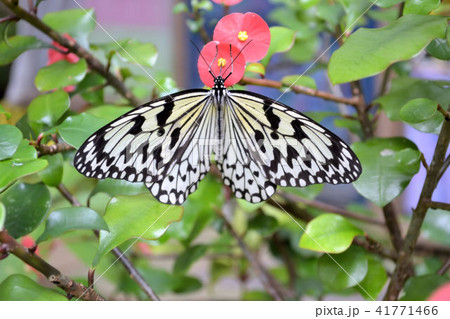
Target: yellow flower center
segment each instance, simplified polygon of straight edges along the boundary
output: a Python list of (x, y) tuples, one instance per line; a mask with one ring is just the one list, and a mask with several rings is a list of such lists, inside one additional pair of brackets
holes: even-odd
[(248, 35), (246, 31), (239, 31), (238, 35), (238, 39), (243, 42), (247, 40), (248, 39)]
[(227, 63), (226, 59), (222, 58), (219, 58), (217, 61), (218, 66), (220, 67), (224, 67)]

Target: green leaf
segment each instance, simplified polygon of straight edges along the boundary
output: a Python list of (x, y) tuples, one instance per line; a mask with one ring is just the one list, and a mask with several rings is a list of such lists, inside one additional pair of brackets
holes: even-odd
[(103, 179), (98, 181), (95, 187), (92, 191), (89, 197), (93, 197), (96, 193), (105, 193), (111, 196), (124, 195), (129, 195), (148, 194), (148, 190), (143, 183), (134, 183), (123, 180), (107, 179)]
[(11, 158), (16, 151), (22, 139), (22, 134), (20, 130), (16, 127), (12, 125), (6, 124), (0, 124), (0, 160)]
[(45, 124), (51, 127), (54, 126), (61, 117), (69, 108), (70, 103), (70, 99), (67, 93), (64, 90), (60, 89), (53, 92), (46, 94), (41, 95), (35, 98), (30, 104), (28, 110), (28, 116), (29, 120), (34, 122), (39, 123)]
[(345, 21), (343, 29), (350, 32), (356, 27), (358, 22), (363, 19), (362, 15), (364, 15), (367, 10), (369, 6), (368, 0), (339, 0), (339, 2), (343, 7), (346, 13), (343, 19)]
[(10, 188), (2, 195), (1, 200), (5, 206), (6, 212), (5, 229), (7, 229), (10, 235), (17, 238), (30, 233), (43, 221), (51, 205), (51, 200), (50, 193), (46, 186), (43, 183), (33, 184), (18, 183)]
[(63, 208), (53, 211), (46, 220), (45, 229), (41, 236), (36, 240), (37, 244), (50, 238), (54, 238), (58, 237), (67, 231), (83, 229), (89, 229), (104, 230), (108, 231), (108, 227), (102, 217), (95, 211), (87, 207), (66, 207), (68, 208)]
[(177, 258), (174, 265), (173, 271), (175, 275), (185, 274), (195, 262), (203, 256), (206, 252), (208, 247), (205, 245), (195, 245), (187, 249), (180, 255)]
[(289, 193), (291, 193), (307, 199), (313, 199), (317, 197), (322, 191), (324, 187), (324, 184), (314, 184), (304, 187), (283, 187), (283, 190)]
[(422, 122), (418, 123), (407, 123), (407, 124), (416, 129), (422, 132), (426, 133), (430, 133), (438, 135), (440, 133), (442, 125), (444, 121), (444, 119), (443, 115), (439, 112), (435, 112), (431, 118)]
[(381, 291), (385, 284), (387, 280), (387, 276), (386, 271), (382, 263), (379, 259), (374, 256), (370, 254), (366, 254), (368, 261), (368, 269), (367, 274), (364, 279), (360, 283), (360, 285), (355, 287), (366, 300), (377, 300), (377, 297)]
[(330, 256), (325, 254), (319, 258), (318, 265), (318, 274), (321, 281), (329, 288), (335, 290), (340, 290), (355, 286), (361, 282), (365, 277), (368, 271), (368, 261), (365, 252), (361, 247), (353, 246), (341, 254)]
[[(450, 60), (450, 46), (447, 40), (442, 38), (438, 38), (431, 41), (431, 43), (425, 48), (428, 53), (436, 58), (443, 60)], [(446, 32), (450, 33), (449, 31)]]
[(35, 85), (39, 91), (47, 91), (62, 88), (79, 83), (85, 76), (87, 71), (87, 64), (84, 59), (80, 59), (77, 63), (71, 63), (65, 60), (62, 60), (48, 66), (41, 68), (38, 72), (35, 79)]
[(411, 100), (418, 98), (427, 98), (435, 101), (442, 105), (448, 105), (450, 102), (450, 90), (447, 89), (450, 82), (438, 82), (406, 77), (402, 77), (400, 78), (393, 79), (391, 89), (389, 93), (375, 100), (374, 102), (381, 104), (382, 107), (389, 119), (393, 121), (400, 121), (400, 111), (401, 107)]
[(147, 194), (143, 195), (127, 196), (121, 196), (113, 197), (107, 206), (104, 218), (109, 227), (110, 231), (101, 230), (99, 238), (99, 247), (93, 265), (97, 264), (100, 258), (112, 249), (128, 239), (133, 238), (156, 239), (163, 235), (163, 234), (171, 223), (180, 220), (183, 214), (183, 208), (179, 206), (167, 205), (160, 203)]
[(340, 215), (330, 214), (322, 214), (308, 223), (305, 231), (300, 240), (299, 247), (312, 250), (331, 253), (341, 253), (349, 248), (355, 236), (359, 235), (363, 235), (363, 231), (356, 227)]
[(82, 114), (67, 117), (62, 124), (58, 126), (58, 130), (60, 134), (66, 143), (76, 148), (80, 147), (86, 139), (96, 131), (108, 123), (110, 121), (100, 118), (96, 117), (88, 113), (80, 113)]
[(0, 105), (0, 114), (5, 114), (7, 120), (11, 118), (11, 113), (6, 111), (5, 110), (1, 104)]
[(74, 37), (80, 36), (84, 37), (95, 29), (96, 25), (94, 11), (93, 9), (71, 9), (67, 10), (52, 12), (48, 13), (42, 18), (43, 22), (50, 26), (52, 28), (61, 33), (67, 33)]
[(48, 164), (46, 168), (38, 174), (41, 176), (42, 180), (46, 185), (55, 187), (61, 183), (63, 172), (63, 167), (64, 161), (63, 157), (61, 153), (59, 153), (52, 155), (46, 155), (41, 157), (41, 159), (47, 160)]
[(356, 190), (362, 195), (381, 207), (386, 205), (403, 192), (413, 176), (417, 173), (420, 167), (420, 153), (415, 144), (406, 138), (399, 137), (395, 138), (375, 138), (365, 142), (353, 143), (353, 149), (360, 160), (363, 168), (362, 175), (353, 184)]
[(267, 55), (261, 60), (261, 64), (265, 65), (266, 67), (274, 53), (287, 52), (293, 45), (295, 40), (295, 31), (284, 27), (276, 26), (270, 28), (271, 37), (271, 41), (269, 49)]
[(87, 113), (91, 114), (99, 118), (106, 119), (104, 120), (112, 121), (119, 117), (127, 112), (131, 111), (134, 108), (126, 106), (108, 105), (100, 105), (102, 106), (98, 106), (88, 109)]
[(409, 278), (406, 282), (404, 288), (404, 295), (400, 299), (400, 301), (423, 301), (427, 299), (435, 289), (444, 284), (448, 282), (448, 279), (443, 276), (440, 276), (436, 274), (432, 274), (430, 275), (418, 276)]
[(4, 229), (4, 225), (6, 217), (6, 211), (5, 207), (1, 201), (0, 203), (0, 231)]
[(3, 281), (0, 285), (0, 300), (3, 301), (67, 301), (66, 297), (52, 289), (41, 286), (25, 275), (20, 275), (16, 274), (10, 276)]
[(281, 81), (284, 87), (281, 89), (283, 90), (292, 85), (298, 85), (307, 87), (313, 89), (317, 89), (317, 86), (315, 81), (314, 78), (308, 76), (302, 75), (289, 75), (282, 78)]
[(255, 73), (261, 76), (264, 76), (265, 74), (265, 67), (263, 64), (255, 62), (251, 63), (249, 63), (246, 67), (245, 71)]
[(27, 140), (22, 140), (19, 146), (12, 159), (8, 160), (0, 161), (0, 192), (2, 192), (6, 187), (17, 179), (21, 177), (36, 173), (44, 169), (47, 165), (47, 161), (42, 159), (37, 159), (37, 153), (34, 147), (29, 145)]
[(410, 14), (427, 15), (432, 11), (438, 8), (440, 4), (441, 0), (406, 0), (403, 12), (404, 15)]
[(425, 121), (429, 119), (436, 113), (437, 109), (437, 103), (432, 100), (424, 98), (420, 98), (411, 100), (403, 106), (400, 110), (400, 117), (403, 121), (411, 123), (419, 123)]
[(156, 62), (158, 54), (157, 49), (155, 45), (151, 43), (144, 43), (133, 39), (121, 41), (121, 48), (117, 52), (120, 57), (124, 60), (130, 63), (136, 64), (149, 67), (153, 67)]
[(360, 137), (364, 136), (363, 135), (361, 124), (356, 120), (355, 119), (341, 118), (336, 118), (334, 121), (334, 125), (339, 128), (345, 128), (347, 129), (354, 134)]
[(443, 17), (433, 16), (406, 15), (400, 18), (396, 21), (385, 27), (374, 29), (360, 28), (347, 39), (342, 47), (334, 52), (330, 60), (328, 70), (332, 84), (338, 84), (352, 81), (375, 75), (383, 71), (391, 64), (397, 61), (406, 60), (410, 59), (424, 48), (432, 39), (444, 37), (447, 24), (447, 19)]
[(19, 55), (28, 50), (49, 47), (48, 45), (33, 36), (26, 36), (19, 35), (13, 36), (8, 38), (7, 41), (0, 41), (0, 65), (8, 64), (14, 61)]

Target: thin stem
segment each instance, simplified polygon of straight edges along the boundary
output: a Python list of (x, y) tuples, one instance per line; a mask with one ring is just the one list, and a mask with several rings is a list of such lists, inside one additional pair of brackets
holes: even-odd
[(85, 59), (90, 69), (95, 71), (106, 79), (109, 84), (116, 89), (116, 91), (129, 101), (131, 105), (135, 105), (136, 106), (140, 104), (138, 100), (131, 91), (127, 89), (125, 85), (122, 81), (109, 71), (106, 68), (102, 63), (89, 52), (81, 46), (74, 40), (70, 40), (66, 38), (61, 34), (52, 29), (35, 15), (25, 10), (18, 5), (18, 1), (12, 0), (0, 0), (3, 4), (11, 10), (17, 17), (26, 21), (61, 45), (81, 58)]
[(444, 117), (446, 121), (450, 121), (450, 113), (444, 109), (443, 109), (441, 105), (439, 105), (438, 104), (437, 109), (441, 114), (443, 114)]
[(113, 248), (112, 252), (119, 260), (127, 271), (129, 272), (130, 276), (139, 286), (149, 298), (153, 301), (160, 301), (159, 296), (155, 292), (148, 284), (127, 256), (125, 256), (119, 248)]
[(404, 284), (409, 276), (408, 268), (410, 264), (413, 252), (414, 252), (419, 234), (434, 191), (439, 181), (439, 173), (444, 163), (446, 153), (450, 140), (450, 121), (445, 121), (442, 127), (436, 146), (433, 158), (428, 171), (417, 206), (414, 210), (402, 248), (399, 253), (399, 258), (390, 283), (384, 299), (387, 300), (396, 300)]
[(438, 202), (432, 201), (428, 203), (429, 208), (437, 209), (441, 209), (445, 210), (450, 211), (450, 203)]
[(389, 233), (391, 241), (391, 242), (393, 246), (397, 252), (401, 249), (402, 245), (402, 240), (403, 242), (401, 231), (396, 215), (397, 215), (394, 206), (392, 202), (389, 203), (383, 207), (383, 213)]
[[(324, 91), (321, 91), (298, 85), (294, 85), (289, 89), (298, 94), (303, 94), (318, 97), (327, 100), (334, 101), (338, 103), (342, 103), (354, 106), (356, 106), (358, 102), (356, 98), (351, 98), (339, 97)], [(283, 87), (283, 82), (266, 79), (258, 79), (243, 77), (239, 83), (239, 84), (244, 85), (254, 85), (275, 88), (279, 89)]]
[(70, 296), (74, 296), (83, 300), (98, 301), (104, 301), (105, 299), (90, 287), (85, 287), (84, 285), (73, 280), (63, 274), (57, 269), (48, 263), (40, 257), (29, 250), (16, 241), (13, 237), (8, 234), (7, 230), (2, 230), (0, 233), (0, 243), (3, 243), (2, 247), (6, 248), (8, 252), (13, 254), (24, 262), (43, 274), (53, 284), (61, 288)]
[(450, 268), (450, 258), (447, 258), (446, 260), (438, 271), (437, 274), (441, 276), (445, 275), (445, 274)]

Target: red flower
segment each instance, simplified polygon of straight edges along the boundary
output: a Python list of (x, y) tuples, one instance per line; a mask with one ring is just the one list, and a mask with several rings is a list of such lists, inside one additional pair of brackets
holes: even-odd
[[(71, 63), (75, 63), (79, 61), (79, 57), (73, 53), (62, 53), (54, 49), (49, 49), (48, 52), (48, 61), (47, 65), (50, 65), (61, 60), (66, 60)], [(68, 49), (62, 46), (58, 43), (54, 41), (53, 40), (52, 45), (58, 49), (63, 52), (68, 52)], [(74, 40), (70, 35), (66, 34), (63, 36), (70, 40)]]
[[(70, 63), (74, 63), (78, 62), (80, 58), (75, 54), (73, 53), (61, 53), (64, 52), (69, 52), (68, 49), (62, 46), (54, 40), (52, 43), (52, 45), (61, 51), (58, 51), (54, 49), (49, 49), (48, 52), (48, 61), (47, 65), (50, 65), (59, 61), (64, 60), (68, 61)], [(76, 89), (74, 85), (70, 85), (63, 88), (67, 92), (72, 92)], [(70, 40), (75, 40), (68, 34), (64, 34), (64, 38), (65, 37)]]
[(237, 47), (240, 51), (245, 46), (246, 46), (242, 53), (247, 61), (248, 62), (252, 62), (260, 60), (267, 54), (270, 44), (270, 31), (266, 22), (258, 15), (251, 12), (245, 14), (239, 13), (232, 13), (222, 18), (217, 24), (214, 31), (213, 40), (223, 43), (230, 43)]
[(220, 43), (216, 41), (211, 41), (204, 46), (198, 60), (198, 69), (201, 80), (207, 87), (214, 87), (214, 77), (209, 73), (210, 69), (215, 76), (221, 76), (228, 79), (224, 83), (226, 87), (230, 86), (238, 82), (243, 76), (245, 72), (245, 66), (246, 62), (244, 57), (238, 48), (230, 44), (224, 43)]
[(231, 6), (239, 3), (243, 1), (241, 0), (211, 0), (214, 2), (219, 4), (223, 4), (227, 6)]

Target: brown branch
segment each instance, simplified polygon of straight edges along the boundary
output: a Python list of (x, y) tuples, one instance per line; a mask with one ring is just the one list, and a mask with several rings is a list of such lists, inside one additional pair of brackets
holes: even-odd
[(450, 165), (450, 154), (444, 161), (444, 162), (439, 172), (438, 177), (439, 181), (441, 179), (445, 172), (448, 168)]
[(438, 271), (437, 274), (441, 276), (445, 275), (445, 274), (450, 268), (450, 258), (447, 258), (446, 260)]
[(426, 255), (436, 257), (440, 257), (449, 258), (450, 256), (450, 247), (438, 245), (433, 243), (423, 242), (418, 241), (416, 245), (415, 250), (416, 253), (420, 253), (422, 255)]
[(420, 160), (425, 169), (428, 171), (429, 167), (427, 163), (423, 153), (421, 153), (420, 156)]
[(60, 153), (68, 151), (75, 150), (73, 147), (65, 143), (59, 143), (51, 145), (46, 145), (42, 144), (38, 145), (35, 143), (29, 142), (31, 143), (29, 144), (34, 146), (38, 152), (38, 156), (49, 155)]
[(428, 203), (428, 207), (430, 208), (437, 209), (441, 209), (445, 210), (450, 211), (450, 203), (438, 202), (432, 201)]
[(443, 109), (441, 105), (439, 105), (438, 104), (437, 109), (441, 114), (443, 114), (444, 117), (446, 121), (450, 121), (450, 113), (444, 109)]
[(231, 234), (237, 241), (239, 246), (248, 260), (252, 266), (256, 270), (259, 279), (262, 283), (266, 289), (269, 294), (277, 301), (281, 301), (286, 299), (283, 295), (283, 293), (279, 285), (271, 275), (267, 271), (262, 265), (255, 255), (251, 252), (242, 239), (236, 232), (228, 220), (221, 211), (217, 209), (216, 212), (222, 219), (226, 227)]
[(390, 259), (395, 261), (397, 257), (395, 253), (392, 251), (382, 246), (382, 244), (378, 242), (366, 235), (364, 238), (360, 237), (355, 237), (352, 243), (363, 248), (367, 251), (370, 252), (374, 253), (384, 258)]
[(368, 139), (374, 136), (373, 126), (368, 116), (367, 109), (365, 103), (364, 95), (361, 88), (359, 81), (355, 81), (350, 83), (352, 88), (353, 97), (357, 100), (356, 106), (357, 116), (362, 128), (364, 139)]
[[(118, 260), (124, 267), (129, 273), (131, 278), (134, 280), (149, 298), (151, 300), (155, 301), (159, 301), (160, 299), (154, 291), (148, 284), (139, 272), (134, 266), (132, 262), (128, 258), (128, 257), (124, 255), (120, 249), (116, 247), (111, 252), (115, 255)], [(81, 204), (61, 182), (57, 187), (57, 188), (64, 197), (74, 206), (81, 206)], [(98, 238), (98, 231), (94, 231), (95, 234)]]
[(130, 275), (130, 278), (132, 278), (152, 301), (160, 301), (159, 296), (155, 292), (148, 284), (142, 276), (135, 267), (128, 257), (124, 255), (120, 249), (116, 247), (111, 252), (116, 256)]
[(33, 14), (25, 10), (18, 5), (18, 1), (14, 0), (0, 0), (7, 7), (19, 18), (26, 21), (64, 47), (81, 58), (85, 59), (91, 70), (95, 71), (107, 80), (107, 81), (116, 91), (130, 102), (130, 104), (136, 106), (140, 104), (138, 100), (131, 91), (127, 89), (124, 83), (117, 77), (109, 71), (106, 68), (101, 62), (88, 51), (81, 46), (74, 40), (70, 40), (65, 37), (51, 28), (36, 16)]
[(401, 249), (403, 241), (400, 226), (397, 219), (397, 214), (395, 210), (394, 206), (392, 202), (390, 202), (382, 208), (386, 226), (387, 226), (389, 233), (391, 242), (393, 246), (397, 252)]
[[(289, 89), (298, 94), (303, 94), (311, 96), (318, 97), (323, 99), (345, 104), (356, 106), (358, 102), (356, 98), (351, 98), (339, 97), (327, 92), (321, 91), (298, 85), (293, 85)], [(252, 85), (268, 87), (273, 88), (280, 89), (284, 86), (282, 82), (273, 80), (265, 79), (258, 79), (243, 77), (239, 83), (239, 84), (244, 85)]]
[(0, 24), (6, 22), (18, 21), (21, 19), (19, 18), (18, 17), (14, 15), (11, 15), (0, 19)]
[(0, 242), (3, 244), (2, 247), (7, 249), (8, 252), (13, 254), (24, 262), (43, 274), (50, 282), (64, 290), (68, 296), (73, 296), (82, 300), (99, 301), (104, 301), (105, 299), (90, 287), (86, 287), (82, 284), (75, 281), (64, 275), (60, 271), (49, 264), (39, 256), (30, 251), (19, 243), (12, 237), (8, 234), (7, 230), (2, 230), (0, 233)]
[[(349, 218), (357, 220), (371, 224), (379, 226), (385, 226), (385, 223), (381, 220), (361, 215), (361, 214), (354, 213), (338, 207), (325, 203), (316, 200), (312, 200), (306, 199), (294, 194), (278, 191), (278, 194), (288, 201), (295, 202), (301, 202), (309, 206), (340, 215)], [(293, 214), (295, 216), (295, 210)]]
[(410, 264), (411, 260), (421, 228), (427, 212), (429, 203), (431, 202), (432, 195), (436, 187), (439, 180), (439, 174), (441, 169), (444, 164), (445, 155), (450, 141), (450, 121), (445, 121), (440, 132), (431, 164), (430, 164), (418, 203), (414, 210), (402, 248), (399, 253), (399, 258), (390, 283), (384, 299), (387, 300), (396, 300), (404, 284), (409, 276), (408, 268)]

